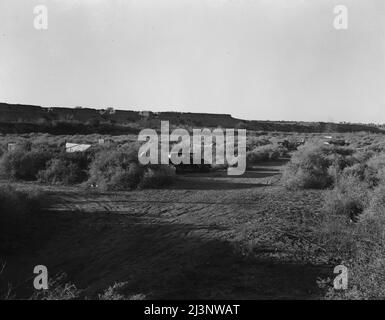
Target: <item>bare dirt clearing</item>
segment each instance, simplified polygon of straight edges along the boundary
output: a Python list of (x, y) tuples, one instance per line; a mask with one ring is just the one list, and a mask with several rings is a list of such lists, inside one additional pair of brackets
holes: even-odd
[(76, 188), (36, 186), (47, 191), (51, 210), (42, 223), (47, 232), (28, 252), (10, 257), (8, 264), (8, 276), (18, 281), (30, 277), (35, 264), (45, 264), (52, 275), (59, 272), (67, 273), (70, 279), (90, 297), (94, 297), (115, 282), (127, 281), (131, 294), (143, 293), (149, 298), (197, 298), (256, 299), (317, 298), (321, 296), (316, 284), (317, 277), (331, 276), (332, 269), (322, 259), (322, 250), (312, 240), (312, 229), (316, 227), (316, 217), (322, 202), (321, 191), (290, 192), (277, 184), (283, 161), (258, 166), (239, 177), (231, 177), (222, 172), (203, 174), (192, 174), (181, 176), (173, 187), (166, 189), (138, 190), (129, 192), (93, 193)]

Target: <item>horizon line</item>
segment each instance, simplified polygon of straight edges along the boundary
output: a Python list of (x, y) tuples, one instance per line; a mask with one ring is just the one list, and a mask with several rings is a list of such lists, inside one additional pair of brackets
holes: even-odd
[(385, 125), (385, 123), (365, 122), (333, 121), (324, 121), (320, 120), (316, 121), (304, 120), (282, 120), (254, 119), (246, 119), (234, 117), (229, 113), (219, 113), (183, 111), (169, 110), (157, 111), (153, 111), (150, 109), (142, 109), (138, 110), (132, 109), (119, 109), (119, 107), (107, 106), (103, 107), (99, 107), (79, 106), (81, 105), (73, 106), (58, 106), (60, 105), (53, 106), (49, 106), (41, 104), (17, 103), (0, 101), (0, 105), (2, 104), (22, 106), (29, 106), (45, 108), (57, 108), (80, 109), (104, 110), (108, 108), (112, 108), (117, 111), (147, 112), (158, 113), (165, 113), (169, 112), (180, 113), (189, 114), (187, 113), (196, 114), (226, 115), (230, 116), (233, 119), (243, 121), (273, 122), (280, 122), (303, 123), (329, 123), (334, 124), (367, 125), (372, 125), (381, 126)]

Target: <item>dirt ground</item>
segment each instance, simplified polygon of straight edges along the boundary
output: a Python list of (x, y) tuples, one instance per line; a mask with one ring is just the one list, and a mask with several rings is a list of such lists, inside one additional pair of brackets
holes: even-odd
[(130, 294), (144, 294), (147, 298), (162, 299), (318, 299), (321, 295), (316, 283), (317, 278), (332, 277), (332, 269), (322, 257), (322, 251), (312, 239), (312, 231), (316, 226), (316, 218), (322, 203), (322, 191), (289, 192), (279, 185), (280, 173), (284, 160), (264, 164), (247, 171), (243, 176), (230, 177), (224, 172), (215, 172), (203, 174), (188, 174), (180, 176), (176, 184), (166, 189), (141, 190), (126, 192), (87, 192), (77, 187), (55, 187), (35, 186), (47, 191), (47, 205), (51, 212), (43, 216), (35, 231), (41, 235), (33, 240), (24, 250), (8, 258), (4, 276), (12, 282), (21, 295), (28, 296), (32, 287), (33, 267), (38, 264), (47, 265), (50, 276), (65, 272), (70, 280), (89, 297), (94, 298), (116, 282), (126, 282)]

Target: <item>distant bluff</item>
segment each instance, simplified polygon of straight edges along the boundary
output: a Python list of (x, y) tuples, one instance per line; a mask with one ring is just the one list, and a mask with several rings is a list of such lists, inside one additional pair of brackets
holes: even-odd
[(52, 108), (30, 105), (0, 103), (0, 133), (7, 133), (47, 132), (53, 134), (83, 134), (92, 133), (113, 134), (136, 133), (141, 129), (146, 127), (155, 128), (159, 127), (160, 121), (165, 120), (169, 121), (171, 125), (187, 127), (202, 127), (243, 128), (255, 131), (307, 132), (355, 132), (359, 131), (376, 132), (385, 132), (374, 125), (342, 123), (308, 122), (245, 120), (233, 118), (230, 114), (197, 113), (183, 112), (158, 112), (123, 110), (108, 108), (104, 109), (56, 107)]

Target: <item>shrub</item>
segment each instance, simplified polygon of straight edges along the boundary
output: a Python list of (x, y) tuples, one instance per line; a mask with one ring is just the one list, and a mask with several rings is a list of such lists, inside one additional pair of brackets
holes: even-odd
[(86, 175), (79, 167), (77, 164), (63, 159), (51, 159), (47, 164), (46, 169), (39, 171), (38, 176), (39, 181), (47, 183), (56, 184), (73, 184), (83, 182)]
[[(376, 221), (376, 227), (383, 229), (385, 228), (385, 184), (378, 187), (371, 193), (371, 197), (368, 206), (363, 215), (361, 220), (367, 222)], [(380, 233), (376, 232), (378, 237), (385, 236)], [(374, 229), (370, 232), (373, 233)]]
[(354, 152), (354, 150), (353, 149), (349, 147), (332, 145), (330, 146), (323, 146), (323, 149), (326, 154), (331, 155), (350, 156), (352, 156)]
[(376, 153), (367, 149), (363, 150), (358, 150), (358, 151), (354, 153), (353, 157), (354, 157), (357, 163), (364, 163), (368, 160), (375, 155), (376, 155)]
[(327, 156), (328, 160), (330, 161), (330, 165), (328, 169), (328, 173), (333, 179), (333, 184), (336, 184), (339, 178), (339, 176), (343, 174), (343, 172), (350, 172), (350, 176), (356, 173), (359, 174), (359, 172), (355, 172), (355, 170), (348, 170), (353, 166), (357, 165), (355, 158), (349, 155), (345, 156), (341, 155), (342, 154), (334, 153), (336, 154), (331, 154)]
[(18, 149), (14, 151), (5, 153), (0, 160), (0, 174), (4, 177), (9, 179), (24, 180), (36, 180), (39, 171), (45, 168), (47, 162), (52, 158), (52, 154), (47, 152), (33, 151), (26, 152)]
[[(369, 201), (365, 201), (363, 213), (359, 217), (357, 223), (349, 223), (345, 220), (332, 219), (330, 215), (326, 215), (326, 218), (320, 231), (320, 238), (323, 245), (338, 264), (343, 264), (348, 268), (349, 276), (348, 290), (341, 292), (334, 290), (331, 284), (326, 294), (325, 298), (330, 299), (385, 299), (385, 293), (385, 210), (385, 186), (382, 185), (369, 194)], [(358, 189), (362, 189), (361, 193), (369, 192), (362, 183), (353, 180), (354, 178), (350, 177), (352, 183), (347, 185), (356, 189), (350, 197), (355, 193), (359, 199), (360, 195)], [(357, 186), (353, 187), (355, 181)]]
[(365, 148), (367, 151), (368, 152), (378, 153), (385, 152), (385, 142), (381, 141), (382, 142), (375, 143), (370, 145)]
[[(361, 243), (359, 239), (358, 241), (360, 244), (353, 259), (350, 260), (343, 263), (348, 269), (348, 286), (347, 290), (335, 290), (333, 287), (332, 280), (326, 281), (329, 285), (328, 289), (325, 294), (325, 299), (334, 300), (371, 300), (380, 300), (385, 299), (385, 283), (384, 279), (385, 265), (385, 254), (384, 249), (376, 245), (370, 248), (366, 246), (361, 247)], [(321, 288), (325, 288), (324, 284)]]
[(48, 285), (49, 288), (47, 290), (37, 291), (32, 295), (31, 300), (76, 300), (81, 298), (82, 291), (77, 288), (76, 285), (70, 282), (66, 282), (67, 276), (65, 273), (61, 273), (57, 275), (50, 279)]
[(92, 158), (92, 153), (87, 151), (88, 152), (60, 153), (54, 158), (47, 162), (46, 168), (38, 172), (37, 178), (42, 182), (50, 183), (55, 184), (70, 184), (79, 183), (85, 181), (88, 177), (88, 168)]
[(365, 174), (365, 181), (372, 187), (378, 186), (377, 185), (382, 182), (385, 182), (385, 154), (381, 153), (383, 154), (376, 155), (371, 158), (367, 161), (364, 176)]
[(112, 286), (111, 286), (102, 293), (104, 294), (99, 294), (99, 300), (129, 300), (126, 295), (125, 292), (127, 288), (128, 284), (127, 282), (119, 282), (121, 283), (116, 283)]
[(333, 183), (333, 178), (328, 171), (329, 167), (332, 163), (332, 160), (328, 157), (329, 153), (328, 149), (319, 145), (306, 144), (293, 154), (291, 160), (285, 168), (282, 177), (282, 181), (285, 186), (290, 189), (304, 189), (308, 188), (321, 189), (328, 187)]
[(252, 165), (257, 163), (260, 162), (270, 160), (276, 160), (280, 157), (284, 156), (287, 152), (287, 151), (288, 150), (281, 146), (274, 144), (275, 145), (271, 144), (272, 145), (266, 145), (257, 147), (252, 150), (247, 152), (247, 156), (246, 160), (248, 165)]
[(354, 155), (354, 164), (345, 167), (342, 172), (345, 175), (353, 175), (357, 177), (362, 181), (363, 181), (367, 184), (369, 188), (374, 188), (385, 181), (385, 154), (377, 154), (371, 157), (364, 156), (361, 152), (357, 155)]
[(324, 201), (324, 210), (330, 214), (335, 215), (342, 215), (347, 217), (354, 221), (356, 221), (358, 217), (364, 210), (368, 206), (369, 196), (367, 185), (354, 175), (343, 175), (339, 177), (333, 190), (331, 190), (325, 194)]
[(96, 155), (90, 166), (88, 183), (96, 185), (100, 188), (106, 190), (122, 190), (135, 188), (138, 184), (143, 173), (143, 169), (139, 166), (137, 158), (137, 148), (132, 146), (126, 146), (115, 150), (108, 148), (100, 150)]
[(357, 177), (360, 181), (365, 181), (365, 175), (366, 167), (367, 167), (365, 163), (357, 163), (353, 165), (345, 168), (341, 173), (342, 174), (346, 176), (353, 176)]
[(103, 190), (129, 190), (138, 187), (142, 188), (157, 187), (168, 185), (174, 181), (175, 177), (175, 167), (166, 165), (156, 165), (144, 166), (139, 164), (137, 156), (138, 152), (138, 147), (135, 143), (128, 145), (124, 145), (116, 150), (109, 148), (105, 148), (97, 152), (90, 166), (88, 183), (98, 187)]
[(120, 283), (116, 283), (112, 286), (111, 286), (101, 294), (99, 294), (99, 300), (145, 300), (146, 296), (143, 294), (128, 295), (128, 290), (129, 292), (128, 283), (126, 282), (118, 282)]
[(259, 136), (257, 137), (249, 137), (247, 138), (246, 147), (247, 151), (255, 149), (257, 147), (268, 145), (269, 145), (272, 143), (269, 138), (268, 138), (265, 136)]
[(154, 188), (169, 185), (173, 183), (176, 177), (175, 172), (175, 167), (167, 165), (160, 165), (158, 166), (154, 166), (147, 168), (140, 182), (139, 187), (144, 188)]
[(327, 248), (329, 253), (334, 259), (337, 258), (336, 264), (344, 264), (348, 269), (349, 282), (347, 290), (342, 292), (334, 290), (331, 284), (326, 294), (325, 298), (330, 299), (385, 299), (385, 236), (384, 193), (385, 189), (381, 187), (371, 200), (369, 206), (360, 217), (359, 221), (353, 224), (349, 224), (337, 220), (329, 221), (323, 231), (323, 242)]
[(94, 157), (95, 152), (94, 151), (94, 147), (93, 149), (85, 151), (86, 152), (79, 152), (67, 153), (65, 152), (58, 155), (58, 158), (72, 163), (76, 164), (79, 169), (82, 170), (88, 170), (90, 164)]
[(137, 187), (140, 182), (143, 175), (144, 169), (135, 163), (130, 163), (128, 170), (120, 167), (110, 176), (110, 180), (105, 183), (105, 189), (112, 190), (129, 190)]

